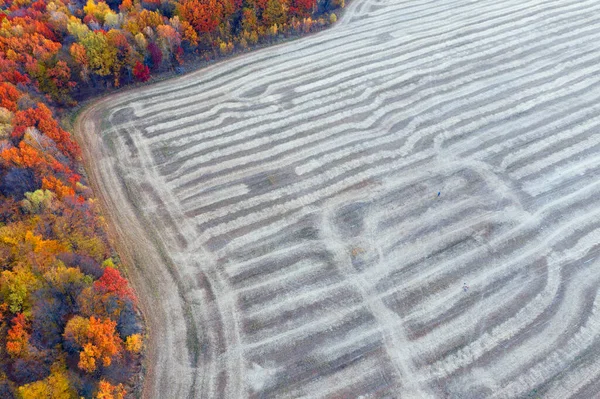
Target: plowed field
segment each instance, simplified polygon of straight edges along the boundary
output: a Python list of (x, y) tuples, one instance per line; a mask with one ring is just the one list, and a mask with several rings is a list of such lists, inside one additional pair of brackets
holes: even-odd
[(192, 74), (104, 99), (86, 110), (77, 122), (87, 159), (89, 173), (111, 219), (148, 319), (152, 338), (145, 396), (153, 398), (331, 397), (478, 398), (593, 398), (600, 392), (600, 258), (600, 2), (596, 0), (354, 0), (338, 24), (325, 32), (222, 62)]

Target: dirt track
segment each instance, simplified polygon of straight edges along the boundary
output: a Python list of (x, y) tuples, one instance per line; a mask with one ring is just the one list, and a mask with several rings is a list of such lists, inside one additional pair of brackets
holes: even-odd
[(413, 398), (598, 397), (600, 314), (599, 208), (600, 112), (600, 4), (593, 0), (447, 0), (397, 1), (355, 0), (339, 24), (327, 32), (249, 54), (180, 78), (106, 98), (83, 111), (76, 125), (91, 181), (113, 223), (151, 330), (152, 341), (144, 393), (146, 398), (387, 396)]

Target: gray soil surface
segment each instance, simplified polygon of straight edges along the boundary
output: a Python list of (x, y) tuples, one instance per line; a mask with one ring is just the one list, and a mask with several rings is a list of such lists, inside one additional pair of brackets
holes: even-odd
[(148, 321), (150, 337), (144, 392), (145, 398), (342, 397), (465, 398), (599, 398), (600, 300), (600, 205), (600, 2), (593, 0), (355, 0), (332, 30), (238, 57), (186, 76), (111, 96), (85, 109), (74, 127), (84, 150), (88, 174), (114, 228), (113, 232)]

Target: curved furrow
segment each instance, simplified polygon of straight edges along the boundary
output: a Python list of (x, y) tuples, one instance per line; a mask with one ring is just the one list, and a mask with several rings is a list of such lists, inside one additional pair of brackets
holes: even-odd
[[(504, 29), (508, 36), (508, 38), (517, 37), (517, 36), (526, 38), (527, 36), (523, 35), (523, 33), (530, 29), (529, 24), (523, 22), (522, 26), (522, 30), (520, 32), (517, 26), (511, 26)], [(545, 21), (546, 24), (550, 25), (557, 19), (565, 19), (572, 15), (568, 11), (568, 7), (567, 10), (562, 9), (558, 12), (547, 15), (538, 15), (535, 17), (542, 17), (540, 16), (549, 17)], [(400, 61), (402, 62), (402, 66), (406, 68), (407, 71), (410, 71), (414, 66), (407, 63), (405, 59)], [(414, 55), (411, 59), (415, 60), (417, 64), (423, 64), (423, 57)], [(432, 58), (429, 59), (432, 60), (439, 58), (439, 55), (434, 51), (430, 52)], [(506, 37), (494, 37), (494, 41), (502, 42), (504, 38), (504, 41), (506, 44)], [(467, 44), (471, 47), (474, 47), (473, 41), (463, 41), (463, 43)], [(384, 59), (384, 61), (380, 61), (388, 64), (394, 60), (393, 58), (391, 59)], [(574, 13), (581, 15), (581, 10), (575, 10)], [(369, 67), (373, 68), (374, 64), (369, 62)], [(357, 72), (352, 72), (356, 75), (363, 76)], [(515, 43), (508, 41), (512, 46)], [(378, 76), (371, 73), (368, 75), (374, 76)], [(247, 121), (246, 127), (248, 126), (250, 121)], [(489, 47), (489, 43), (484, 45)], [(397, 65), (398, 63), (397, 61), (393, 66)], [(173, 131), (168, 134), (172, 135)], [(389, 71), (389, 68), (384, 71)], [(364, 77), (359, 79), (364, 80)], [(345, 85), (349, 84), (346, 81)], [(335, 73), (334, 76), (338, 76)], [(589, 11), (592, 12), (591, 8)], [(326, 75), (327, 77), (330, 73)], [(259, 120), (257, 118), (257, 123)], [(198, 129), (198, 126), (195, 127)]]
[(600, 162), (599, 110), (600, 4), (594, 0), (390, 0), (353, 0), (336, 26), (315, 35), (243, 55), (179, 78), (116, 95), (91, 107), (78, 122), (85, 149), (91, 155), (90, 174), (105, 202), (115, 209), (114, 219), (134, 268), (131, 279), (150, 309), (151, 352), (158, 363), (149, 368), (145, 392), (148, 397), (475, 397), (593, 397), (597, 392), (599, 333), (598, 315), (600, 212), (598, 205)]
[[(190, 168), (192, 173), (184, 174), (182, 176), (190, 176), (199, 175), (201, 170), (204, 174), (212, 172), (210, 170), (218, 170), (217, 168), (222, 168), (221, 164), (222, 165), (228, 165), (229, 161), (225, 162), (222, 162), (218, 165), (206, 167), (202, 169)], [(398, 106), (394, 104), (393, 106), (387, 106), (391, 110), (386, 113), (393, 115), (395, 114), (391, 111), (395, 111)], [(345, 126), (342, 125), (341, 127), (335, 127), (333, 128), (336, 133), (340, 131), (343, 133)], [(295, 148), (291, 145), (294, 144), (297, 148), (298, 144), (294, 143), (286, 143), (284, 148)], [(239, 165), (240, 159), (236, 159), (230, 162), (232, 166)], [(256, 159), (256, 155), (252, 156), (243, 157), (242, 159), (246, 158), (250, 161)], [(269, 152), (271, 154), (278, 154), (271, 149)], [(308, 142), (308, 139), (299, 139), (303, 142)], [(354, 130), (359, 126), (353, 126)], [(320, 133), (321, 137), (325, 133)], [(379, 111), (380, 115), (383, 111)], [(382, 131), (386, 132), (385, 129)], [(313, 140), (317, 139), (315, 137)], [(376, 134), (376, 130), (374, 133)], [(428, 90), (431, 91), (432, 89)], [(368, 135), (371, 136), (372, 134)], [(310, 135), (313, 136), (315, 135)]]

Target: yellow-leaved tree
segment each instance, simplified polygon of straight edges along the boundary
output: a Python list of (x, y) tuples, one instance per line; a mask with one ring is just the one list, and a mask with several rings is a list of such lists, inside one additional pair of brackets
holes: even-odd
[(50, 375), (46, 379), (23, 385), (17, 389), (22, 399), (73, 399), (77, 398), (77, 393), (70, 385), (66, 372), (64, 364), (57, 363), (52, 366)]

